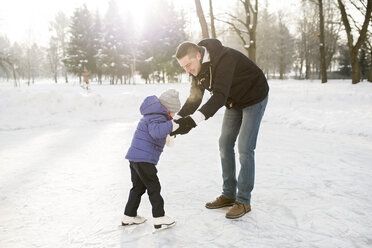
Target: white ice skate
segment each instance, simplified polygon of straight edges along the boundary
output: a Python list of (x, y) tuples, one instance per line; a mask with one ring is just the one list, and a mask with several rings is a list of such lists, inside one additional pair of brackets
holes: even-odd
[(157, 231), (158, 230), (166, 229), (175, 225), (175, 220), (171, 217), (167, 216), (163, 216), (161, 217), (155, 217), (154, 220), (154, 227)]
[(138, 215), (134, 217), (129, 216), (125, 215), (124, 216), (122, 220), (122, 224), (123, 226), (136, 224), (140, 224), (144, 223), (147, 219)]

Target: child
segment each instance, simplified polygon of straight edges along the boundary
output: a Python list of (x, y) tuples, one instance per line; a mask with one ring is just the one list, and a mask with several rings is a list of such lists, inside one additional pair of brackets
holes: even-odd
[(143, 102), (140, 107), (140, 111), (143, 116), (140, 121), (135, 132), (131, 145), (127, 153), (126, 158), (130, 161), (131, 178), (133, 185), (129, 195), (128, 201), (126, 205), (122, 221), (122, 225), (140, 224), (147, 220), (143, 217), (137, 215), (137, 210), (139, 206), (142, 195), (147, 191), (152, 207), (152, 212), (154, 219), (154, 226), (156, 229), (160, 228), (164, 225), (169, 226), (175, 223), (174, 219), (165, 215), (164, 208), (164, 202), (160, 192), (161, 188), (159, 180), (157, 176), (157, 170), (155, 166), (158, 162), (161, 153), (166, 142), (166, 138), (170, 133), (178, 128), (178, 124), (173, 122), (172, 118), (180, 109), (179, 93), (175, 89), (170, 89), (161, 94), (159, 98), (155, 96), (148, 96)]

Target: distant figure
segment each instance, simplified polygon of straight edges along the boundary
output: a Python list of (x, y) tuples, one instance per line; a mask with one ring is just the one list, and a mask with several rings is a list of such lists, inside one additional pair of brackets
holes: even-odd
[(82, 74), (83, 76), (83, 80), (85, 83), (85, 87), (88, 91), (89, 88), (88, 85), (89, 87), (89, 73), (85, 66), (84, 65), (84, 70)]
[[(206, 208), (213, 209), (228, 206), (233, 206), (226, 214), (226, 218), (239, 218), (251, 210), (251, 192), (254, 186), (255, 168), (255, 152), (256, 142), (260, 125), (268, 100), (269, 87), (263, 71), (245, 55), (234, 49), (222, 45), (218, 39), (204, 39), (197, 44), (190, 42), (184, 42), (179, 45), (176, 52), (176, 57), (180, 65), (192, 78), (190, 96), (175, 118), (180, 127), (170, 135), (187, 133), (201, 122), (213, 116), (221, 107), (226, 106), (219, 143), (220, 156), (222, 168), (222, 177), (223, 181), (222, 194), (214, 201), (206, 203)], [(237, 140), (241, 168), (237, 178), (234, 147)], [(202, 101), (205, 89), (213, 94), (206, 103), (196, 112)]]
[(131, 145), (126, 155), (126, 159), (128, 159), (130, 163), (131, 178), (133, 185), (129, 195), (128, 201), (126, 205), (122, 221), (122, 225), (140, 224), (146, 221), (146, 219), (136, 214), (141, 200), (141, 196), (147, 191), (152, 207), (152, 214), (154, 218), (154, 227), (157, 229), (164, 227), (169, 227), (176, 223), (174, 219), (165, 215), (163, 198), (160, 193), (161, 187), (157, 174), (156, 164), (158, 163), (161, 154), (166, 143), (170, 138), (169, 134), (179, 126), (172, 121), (173, 117), (179, 110), (181, 105), (178, 91), (171, 89), (161, 94), (159, 98), (155, 95), (146, 97), (140, 107), (140, 111), (143, 116), (139, 122), (133, 137)]

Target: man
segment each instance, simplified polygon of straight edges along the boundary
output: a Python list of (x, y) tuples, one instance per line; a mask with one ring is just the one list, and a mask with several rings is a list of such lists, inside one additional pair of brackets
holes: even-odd
[[(262, 70), (247, 57), (239, 51), (223, 46), (218, 39), (205, 39), (197, 44), (190, 42), (183, 42), (177, 47), (176, 56), (178, 62), (192, 78), (190, 95), (178, 114), (178, 120), (179, 128), (170, 135), (187, 133), (201, 122), (213, 116), (222, 106), (226, 105), (222, 126), (221, 135), (219, 139), (219, 146), (222, 169), (223, 186), (222, 195), (211, 202), (206, 203), (206, 208), (213, 209), (229, 206), (233, 207), (226, 213), (226, 218), (239, 218), (251, 210), (251, 192), (254, 186), (255, 166), (254, 152), (260, 124), (267, 104), (269, 87)], [(234, 148), (237, 137), (238, 143), (239, 157), (241, 168), (236, 180), (236, 169)], [(196, 112), (201, 103), (205, 89), (211, 92), (212, 97)]]

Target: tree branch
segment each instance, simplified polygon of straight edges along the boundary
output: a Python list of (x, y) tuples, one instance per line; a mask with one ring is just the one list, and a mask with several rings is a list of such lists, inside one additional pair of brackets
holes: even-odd
[(233, 19), (237, 21), (243, 25), (246, 26), (248, 25), (243, 21), (237, 17), (231, 14), (227, 13), (224, 13), (229, 16)]
[(215, 20), (217, 20), (225, 23), (231, 26), (235, 31), (238, 35), (239, 37), (242, 41), (245, 47), (247, 45), (246, 40), (245, 42), (243, 35), (241, 34), (245, 33), (247, 34), (249, 33), (245, 31), (240, 29), (233, 23), (225, 20), (217, 19)]
[(371, 17), (372, 7), (372, 0), (368, 0), (366, 11), (366, 14), (364, 22), (362, 28), (360, 32), (360, 35), (358, 40), (355, 46), (355, 49), (358, 50), (362, 45), (366, 38), (367, 28), (368, 30), (369, 22)]

